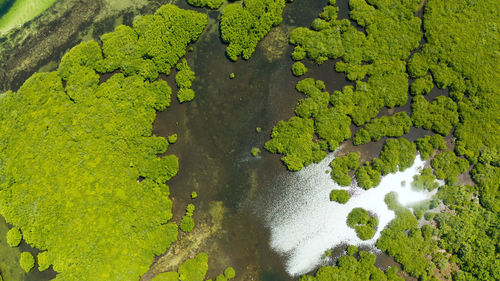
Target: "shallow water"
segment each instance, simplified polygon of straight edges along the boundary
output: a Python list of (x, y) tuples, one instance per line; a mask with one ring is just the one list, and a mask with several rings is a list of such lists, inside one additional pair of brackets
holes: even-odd
[[(295, 91), (295, 85), (299, 78), (292, 77), (290, 69), (293, 62), (289, 56), (293, 47), (287, 45), (283, 56), (270, 63), (266, 58), (265, 51), (261, 43), (249, 61), (230, 62), (225, 56), (225, 46), (220, 40), (218, 26), (212, 25), (193, 46), (194, 50), (187, 54), (187, 60), (198, 76), (193, 85), (197, 97), (192, 102), (181, 105), (174, 101), (172, 107), (158, 114), (153, 133), (165, 137), (174, 133), (179, 133), (179, 141), (168, 149), (168, 154), (176, 154), (180, 160), (180, 172), (169, 183), (174, 203), (174, 220), (179, 222), (187, 203), (196, 204), (195, 220), (200, 224), (201, 214), (208, 212), (212, 201), (222, 201), (227, 209), (220, 234), (207, 238), (191, 256), (202, 251), (210, 255), (209, 277), (215, 277), (227, 266), (234, 266), (239, 280), (285, 281), (295, 279), (291, 275), (312, 270), (320, 263), (324, 250), (332, 248), (338, 240), (358, 244), (353, 230), (336, 228), (328, 233), (321, 229), (313, 231), (331, 220), (338, 224), (345, 221), (345, 213), (341, 207), (329, 201), (329, 193), (334, 183), (325, 172), (333, 154), (320, 164), (311, 166), (298, 173), (288, 172), (279, 160), (280, 156), (270, 154), (265, 151), (258, 157), (252, 157), (250, 153), (251, 147), (261, 147), (268, 140), (272, 128), (278, 121), (292, 116), (296, 102), (302, 96)], [(314, 1), (300, 0), (286, 6), (282, 28), (289, 29), (294, 26), (308, 26), (326, 4), (328, 0)], [(329, 91), (337, 90), (348, 83), (343, 74), (335, 73), (332, 61), (320, 66), (309, 64), (310, 71), (306, 76), (324, 80)], [(361, 190), (353, 189), (356, 194), (348, 204), (366, 204)], [(347, 0), (337, 1), (341, 9), (339, 14), (344, 18), (347, 14)], [(289, 235), (294, 229), (287, 228), (284, 222), (289, 219), (297, 226), (297, 235)], [(43, 278), (32, 273), (25, 280), (48, 280), (53, 277), (49, 274)], [(212, 10), (209, 14), (213, 24), (219, 13)], [(192, 191), (197, 191), (200, 197), (192, 201), (189, 196)], [(317, 238), (311, 239), (311, 243), (304, 243), (304, 237), (313, 237), (318, 234)], [(167, 80), (176, 92), (172, 74)], [(93, 30), (110, 31), (111, 26)], [(228, 79), (231, 72), (236, 74), (235, 79)], [(180, 6), (187, 8), (185, 1), (179, 1)], [(256, 127), (262, 127), (262, 133), (256, 133)], [(88, 32), (97, 38), (101, 34)], [(382, 212), (380, 216), (391, 217)], [(318, 245), (322, 241), (326, 241), (325, 245)], [(331, 213), (321, 213), (327, 209)], [(380, 219), (379, 230), (383, 223)], [(303, 217), (309, 212), (310, 217)]]
[[(394, 212), (388, 209), (384, 201), (385, 195), (390, 192), (397, 192), (399, 202), (404, 206), (430, 198), (433, 193), (412, 191), (409, 185), (413, 178), (425, 164), (418, 156), (413, 166), (403, 172), (399, 172), (385, 176), (378, 187), (367, 190), (360, 188), (354, 183), (349, 189), (352, 198), (345, 204), (329, 201), (329, 194), (332, 189), (345, 189), (334, 183), (329, 175), (324, 171), (329, 170), (329, 164), (335, 157), (335, 153), (332, 153), (320, 163), (311, 165), (296, 173), (280, 177), (276, 182), (272, 192), (280, 195), (265, 203), (264, 217), (271, 232), (270, 246), (286, 258), (286, 271), (293, 276), (309, 272), (319, 265), (329, 261), (321, 258), (325, 252), (342, 244), (372, 247), (380, 236), (380, 231), (395, 217)], [(347, 226), (346, 219), (349, 212), (355, 207), (362, 207), (378, 217), (379, 223), (376, 234), (372, 239), (365, 241), (360, 240), (353, 229)], [(403, 181), (407, 183), (405, 187), (401, 186)]]

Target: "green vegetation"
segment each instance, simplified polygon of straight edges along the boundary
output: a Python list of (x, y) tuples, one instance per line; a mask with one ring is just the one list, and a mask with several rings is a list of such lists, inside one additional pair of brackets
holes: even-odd
[(431, 161), (431, 165), (434, 170), (435, 175), (440, 179), (444, 179), (448, 185), (454, 185), (458, 183), (457, 176), (467, 170), (469, 166), (467, 160), (457, 157), (452, 151), (446, 151), (439, 154)]
[(11, 228), (7, 233), (6, 237), (7, 243), (12, 247), (18, 247), (22, 239), (22, 235), (18, 228), (13, 227), (15, 228)]
[(444, 186), (439, 191), (438, 196), (453, 212), (445, 212), (437, 214), (435, 219), (440, 226), (439, 231), (440, 240), (438, 245), (452, 255), (453, 259), (459, 266), (460, 270), (454, 274), (454, 280), (458, 280), (462, 281), (469, 280), (496, 280), (500, 278), (500, 273), (498, 269), (500, 265), (498, 258), (499, 237), (498, 226), (500, 222), (498, 214), (485, 209), (474, 199), (475, 195), (475, 188), (468, 186)]
[(330, 200), (333, 201), (337, 202), (341, 204), (345, 204), (350, 198), (348, 191), (344, 190), (332, 190), (330, 194)]
[(384, 145), (380, 154), (379, 158), (375, 158), (370, 165), (382, 175), (385, 175), (399, 171), (403, 171), (408, 168), (412, 166), (414, 162), (416, 151), (416, 147), (414, 143), (410, 142), (404, 138), (398, 139), (387, 139)]
[[(334, 151), (342, 141), (351, 137), (351, 132), (349, 127), (351, 122), (350, 118), (346, 114), (346, 109), (341, 99), (335, 98), (330, 96), (327, 92), (323, 92), (325, 85), (322, 81), (309, 78), (297, 82), (296, 89), (307, 96), (307, 98), (300, 100), (296, 107), (295, 112), (297, 116), (292, 117), (289, 121), (280, 121), (273, 130), (271, 135), (272, 139), (266, 143), (264, 147), (270, 152), (284, 154), (283, 161), (289, 170), (296, 171), (312, 163), (316, 163), (322, 160), (326, 155), (325, 150)], [(331, 98), (334, 99), (332, 107), (328, 107)], [(314, 141), (314, 134), (321, 140), (319, 141)]]
[(369, 163), (366, 163), (366, 164), (355, 171), (355, 174), (358, 186), (364, 189), (370, 189), (370, 188), (378, 186), (381, 180), (381, 172), (373, 168)]
[(178, 272), (172, 271), (161, 273), (155, 276), (151, 281), (203, 281), (207, 273), (208, 269), (208, 255), (205, 253), (199, 253), (195, 258), (186, 260), (183, 264), (179, 267)]
[(430, 104), (422, 95), (418, 95), (413, 99), (412, 108), (412, 118), (414, 126), (418, 127), (422, 127), (425, 129), (430, 129), (444, 136), (448, 135), (454, 126), (458, 124), (459, 119), (457, 109), (457, 104), (451, 99), (444, 96), (439, 96)]
[[(144, 16), (134, 21), (134, 28), (119, 26), (113, 32), (102, 36), (103, 48), (102, 53), (97, 42), (84, 42), (71, 49), (62, 59), (57, 72), (38, 73), (29, 78), (17, 92), (5, 92), (0, 100), (0, 138), (1, 148), (0, 214), (11, 224), (22, 231), (24, 241), (42, 251), (39, 267), (43, 269), (51, 265), (58, 274), (55, 280), (136, 280), (148, 270), (154, 256), (162, 254), (177, 237), (177, 225), (168, 222), (172, 216), (169, 187), (164, 183), (177, 173), (179, 165), (175, 155), (157, 156), (166, 152), (168, 143), (165, 139), (152, 135), (152, 125), (158, 111), (170, 106), (171, 89), (164, 80), (155, 80), (159, 73), (167, 73), (185, 53), (187, 44), (197, 39), (206, 25), (206, 15), (180, 9), (171, 5), (164, 5), (153, 15)], [(122, 73), (116, 73), (103, 83), (99, 83), (99, 72), (113, 71), (119, 68)], [(29, 258), (24, 253), (20, 260), (23, 268), (29, 270)]]
[(204, 29), (207, 23), (207, 15), (192, 11), (182, 10), (173, 5), (164, 5), (156, 11), (155, 15), (149, 15), (143, 16), (134, 21), (133, 28), (121, 25), (115, 28), (115, 31), (106, 34), (101, 37), (104, 60), (100, 63), (98, 68), (99, 72), (109, 72), (119, 69), (126, 75), (138, 74), (149, 80), (154, 80), (158, 77), (158, 73), (170, 74), (171, 69), (185, 53), (187, 45), (196, 40)]
[[(437, 244), (433, 237), (433, 230), (428, 226), (418, 228), (418, 223), (416, 218), (410, 210), (397, 206), (396, 209), (396, 218), (382, 231), (381, 236), (377, 242), (377, 247), (383, 251), (394, 257), (396, 261), (402, 264), (404, 270), (421, 280), (434, 280), (429, 277), (433, 276), (434, 264), (425, 257), (436, 252), (437, 248)], [(392, 208), (395, 207), (393, 202)]]
[(421, 158), (425, 160), (429, 159), (433, 154), (435, 149), (444, 150), (447, 148), (446, 144), (443, 137), (438, 134), (436, 134), (431, 136), (427, 135), (423, 137), (416, 140), (415, 144), (417, 148), (420, 153)]
[(180, 88), (177, 94), (177, 99), (178, 99), (180, 103), (188, 102), (194, 99), (195, 95), (194, 89), (193, 91), (192, 89)]
[(234, 73), (230, 73), (229, 77), (230, 79), (234, 79), (235, 78), (235, 74)]
[(22, 252), (20, 257), (20, 261), (19, 261), (21, 266), (26, 272), (30, 272), (31, 270), (34, 266), (35, 261), (33, 255), (29, 252)]
[(223, 4), (224, 0), (187, 0), (188, 3), (193, 6), (198, 7), (207, 7), (211, 9), (217, 9)]
[(178, 88), (182, 89), (183, 88), (191, 88), (193, 82), (195, 78), (195, 72), (191, 70), (191, 69), (187, 63), (186, 59), (183, 58), (181, 62), (179, 62), (176, 66), (177, 71), (178, 71), (175, 77), (176, 83), (178, 87)]
[(378, 221), (377, 217), (371, 215), (365, 210), (361, 208), (355, 208), (347, 215), (347, 225), (355, 230), (358, 237), (362, 240), (369, 240), (375, 235), (376, 229), (378, 225)]
[(178, 139), (178, 135), (177, 134), (173, 134), (169, 136), (168, 137), (167, 139), (170, 144), (174, 144), (176, 143)]
[(421, 175), (416, 175), (413, 177), (413, 181), (411, 184), (412, 189), (417, 190), (427, 190), (431, 191), (439, 187), (439, 183), (436, 182), (436, 178), (433, 174), (432, 169), (428, 168), (423, 168), (420, 174)]
[[(322, 267), (316, 272), (314, 277), (310, 275), (305, 275), (298, 279), (300, 281), (320, 281), (343, 280), (367, 281), (371, 280), (390, 281), (403, 281), (403, 279), (397, 275), (398, 271), (396, 267), (391, 267), (385, 270), (385, 272), (379, 269), (375, 266), (376, 256), (366, 251), (358, 251), (356, 247), (349, 246), (348, 250), (349, 254), (338, 259), (336, 266), (326, 266)], [(359, 259), (354, 256), (357, 253), (359, 254)]]
[(433, 82), (432, 76), (428, 75), (423, 77), (422, 77), (415, 80), (411, 85), (411, 91), (412, 95), (425, 95), (429, 93), (432, 89), (434, 87)]
[(500, 168), (486, 164), (482, 164), (480, 163), (475, 166), (471, 172), (472, 178), (477, 185), (479, 190), (479, 197), (481, 205), (486, 209), (492, 212), (500, 213)]
[(37, 256), (38, 265), (39, 265), (38, 269), (39, 271), (43, 271), (49, 268), (51, 264), (49, 253), (46, 251), (42, 252), (40, 252)]
[(10, 31), (11, 29), (22, 26), (25, 23), (30, 21), (35, 18), (54, 4), (58, 0), (22, 0), (8, 1), (2, 0), (0, 3), (0, 9), (2, 9), (4, 5), (6, 6), (9, 2), (13, 2), (13, 3), (9, 10), (4, 14), (0, 12), (0, 36)]
[(180, 229), (184, 232), (190, 232), (194, 229), (195, 223), (193, 217), (195, 209), (195, 206), (192, 204), (188, 204), (186, 208), (186, 212), (184, 216), (182, 217), (180, 225)]
[(255, 147), (254, 146), (251, 150), (251, 155), (255, 157), (258, 157), (256, 156), (260, 155), (261, 151), (259, 148)]
[(371, 141), (377, 141), (384, 137), (399, 137), (406, 133), (408, 133), (412, 124), (410, 117), (404, 112), (400, 112), (390, 116), (383, 116), (379, 118), (373, 119), (363, 128), (359, 130), (356, 134), (353, 139), (353, 144), (358, 145), (367, 143)]
[(193, 191), (191, 194), (191, 198), (194, 199), (196, 199), (198, 196), (197, 192)]
[[(245, 59), (248, 60), (254, 52), (259, 41), (270, 31), (271, 27), (279, 25), (282, 21), (282, 13), (285, 6), (285, 0), (243, 0), (243, 1), (230, 4), (223, 8), (220, 25), (221, 36), (224, 42), (228, 43), (226, 50), (226, 54), (231, 60), (236, 61), (240, 55)], [(290, 2), (294, 0), (286, 0)]]
[(337, 183), (342, 186), (351, 186), (351, 177), (348, 171), (357, 169), (360, 165), (360, 157), (359, 153), (350, 153), (342, 157), (338, 157), (333, 160), (330, 164), (332, 169), (331, 174), (333, 180)]
[(292, 66), (292, 71), (293, 75), (298, 77), (304, 75), (308, 70), (306, 66), (301, 62), (295, 62)]

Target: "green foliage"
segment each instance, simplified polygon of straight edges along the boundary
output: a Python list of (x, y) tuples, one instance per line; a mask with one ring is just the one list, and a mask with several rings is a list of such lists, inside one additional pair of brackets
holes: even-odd
[(158, 9), (154, 15), (149, 15), (143, 16), (134, 21), (133, 28), (121, 25), (115, 28), (115, 30), (102, 36), (104, 60), (98, 70), (101, 72), (110, 72), (119, 68), (126, 75), (138, 74), (142, 76), (146, 79), (153, 80), (161, 73), (169, 74), (171, 69), (186, 52), (186, 46), (197, 39), (207, 24), (207, 16), (204, 14), (180, 9), (173, 5), (167, 4)]
[(448, 135), (454, 126), (458, 124), (459, 119), (457, 109), (457, 104), (452, 100), (444, 96), (438, 96), (431, 104), (421, 95), (414, 97), (412, 104), (412, 118), (414, 126), (418, 127), (422, 127), (425, 129), (430, 129), (444, 136)]
[(184, 264), (180, 266), (178, 270), (179, 276), (179, 281), (203, 281), (208, 270), (208, 255), (205, 253), (200, 253), (193, 259), (188, 259)]
[(458, 155), (464, 155), (470, 162), (475, 163), (479, 161), (485, 163), (490, 163), (497, 166), (500, 165), (500, 135), (496, 132), (500, 132), (500, 124), (498, 120), (500, 117), (500, 110), (499, 93), (485, 93), (477, 97), (473, 97), (459, 103), (459, 114), (462, 121), (458, 124), (454, 133), (457, 139), (456, 144), (456, 151)]
[(358, 237), (362, 240), (369, 240), (375, 235), (378, 224), (378, 220), (375, 216), (371, 216), (367, 211), (361, 208), (355, 208), (348, 214), (346, 224), (355, 230)]
[(357, 170), (356, 170), (355, 174), (358, 186), (364, 189), (370, 189), (370, 188), (378, 186), (381, 180), (381, 173), (370, 165), (364, 165), (366, 166), (362, 166)]
[(168, 139), (167, 137), (169, 143), (172, 144), (176, 143), (178, 139), (178, 135), (177, 134), (173, 134), (169, 136), (168, 135)]
[(445, 180), (448, 185), (454, 185), (458, 183), (457, 175), (466, 172), (470, 164), (466, 160), (458, 157), (451, 151), (446, 151), (439, 154), (431, 161), (431, 165), (437, 178)]
[(292, 72), (294, 76), (300, 76), (304, 75), (307, 71), (308, 70), (306, 66), (301, 62), (295, 62), (292, 66)]
[(346, 156), (334, 158), (330, 164), (332, 169), (331, 174), (333, 180), (342, 186), (347, 186), (351, 185), (351, 177), (348, 171), (357, 169), (360, 165), (360, 157), (359, 153), (349, 153)]
[(224, 275), (227, 279), (231, 279), (235, 278), (236, 274), (236, 272), (233, 267), (229, 267), (224, 270)]
[(41, 252), (37, 255), (38, 267), (39, 265), (38, 269), (40, 272), (45, 270), (49, 268), (51, 264), (51, 260), (49, 254), (49, 252), (45, 251), (43, 252)]
[(22, 239), (22, 235), (18, 228), (13, 227), (15, 228), (11, 228), (7, 233), (6, 237), (7, 243), (12, 247), (18, 247)]
[(285, 0), (244, 0), (239, 3), (232, 3), (223, 8), (220, 25), (221, 36), (224, 42), (229, 44), (226, 50), (226, 54), (231, 60), (236, 61), (240, 55), (245, 59), (249, 59), (254, 52), (258, 43), (270, 30), (272, 26), (276, 26), (280, 24), (282, 20), (282, 14), (285, 4)]
[[(62, 59), (57, 72), (35, 74), (24, 83), (17, 93), (10, 92), (3, 94), (0, 100), (0, 159), (2, 159), (0, 189), (0, 213), (11, 224), (22, 231), (26, 242), (42, 251), (39, 265), (41, 270), (51, 265), (58, 274), (55, 280), (136, 280), (148, 270), (154, 256), (162, 254), (171, 243), (177, 239), (177, 225), (168, 222), (172, 216), (169, 189), (164, 183), (175, 175), (179, 168), (177, 157), (170, 155), (162, 157), (156, 156), (166, 152), (169, 143), (164, 139), (151, 134), (156, 112), (170, 105), (171, 88), (162, 80), (151, 82), (160, 73), (168, 73), (170, 69), (185, 53), (187, 44), (197, 39), (206, 24), (206, 15), (180, 9), (171, 5), (165, 5), (154, 14), (136, 19), (133, 28), (120, 26), (111, 33), (103, 35), (103, 53), (95, 41), (82, 43), (69, 51)], [(116, 73), (103, 83), (99, 83), (99, 73), (119, 69), (123, 73)]]
[(183, 88), (191, 88), (193, 82), (195, 78), (195, 72), (191, 70), (185, 58), (183, 58), (182, 61), (177, 64), (176, 68), (178, 71), (175, 77), (176, 83), (178, 87), (178, 88), (182, 89)]
[(455, 256), (460, 270), (457, 274), (457, 280), (468, 280), (475, 281), (498, 280), (500, 277), (500, 262), (498, 259), (498, 251), (500, 240), (498, 229), (499, 221), (498, 213), (490, 211), (484, 208), (474, 199), (475, 195), (475, 188), (468, 186), (445, 186), (440, 189), (438, 195), (448, 207), (455, 211), (453, 212), (444, 212), (437, 215), (435, 219), (440, 226), (439, 231), (440, 240), (439, 243), (440, 247), (446, 250), (451, 254)]
[(371, 141), (377, 141), (386, 136), (389, 137), (399, 137), (406, 133), (408, 133), (412, 124), (410, 117), (404, 112), (400, 112), (390, 116), (384, 116), (372, 120), (363, 128), (358, 131), (353, 139), (353, 144), (358, 145), (367, 143)]
[(473, 168), (471, 172), (472, 178), (477, 185), (480, 191), (479, 196), (480, 202), (483, 207), (488, 210), (496, 213), (500, 212), (500, 168), (487, 164), (483, 164), (479, 163)]
[(333, 201), (337, 202), (341, 204), (345, 204), (350, 198), (350, 197), (349, 193), (345, 190), (332, 190), (330, 194), (330, 200)]
[(188, 3), (193, 6), (198, 7), (207, 7), (211, 9), (217, 9), (221, 6), (224, 1), (225, 0), (187, 0)]
[(195, 206), (192, 204), (188, 204), (186, 208), (186, 212), (184, 216), (182, 217), (180, 225), (180, 229), (184, 232), (190, 232), (194, 229), (195, 223), (193, 217), (195, 209)]
[(416, 147), (414, 143), (410, 142), (404, 138), (398, 139), (387, 139), (384, 145), (380, 154), (379, 158), (375, 158), (372, 162), (371, 166), (376, 170), (382, 175), (384, 175), (398, 171), (403, 171), (408, 168), (412, 166), (415, 158), (416, 151)]
[(422, 159), (425, 160), (429, 159), (433, 154), (435, 149), (443, 150), (447, 148), (446, 144), (443, 137), (438, 134), (436, 134), (431, 136), (427, 135), (423, 137), (416, 140), (415, 144), (419, 152)]
[(326, 155), (325, 151), (321, 151), (318, 143), (313, 142), (314, 127), (312, 120), (298, 117), (293, 117), (288, 121), (281, 121), (274, 127), (271, 135), (272, 139), (265, 143), (265, 148), (272, 153), (278, 153), (286, 155), (281, 158), (289, 170), (293, 171), (297, 171), (312, 163), (321, 161)]
[(22, 252), (20, 258), (20, 264), (23, 269), (27, 272), (30, 272), (31, 270), (34, 266), (35, 261), (33, 255), (29, 252)]
[(197, 192), (193, 191), (191, 194), (191, 198), (194, 199), (196, 199), (198, 196)]
[(235, 78), (235, 74), (234, 73), (230, 73), (229, 77), (230, 79), (234, 79)]
[(358, 259), (352, 255), (343, 256), (339, 258), (335, 266), (325, 266), (320, 268), (315, 274), (315, 276), (307, 275), (303, 275), (298, 281), (320, 281), (343, 280), (367, 281), (371, 280), (384, 281), (403, 281), (403, 279), (397, 276), (397, 268), (393, 267), (388, 269), (384, 272), (375, 266), (376, 256), (370, 253), (365, 251), (360, 251)]
[(180, 88), (177, 94), (177, 99), (178, 99), (180, 103), (187, 102), (188, 102), (194, 99), (195, 95), (195, 94), (194, 90), (185, 88)]
[(398, 262), (402, 264), (404, 270), (421, 280), (428, 280), (433, 274), (434, 264), (425, 257), (437, 251), (436, 242), (433, 237), (425, 234), (424, 230), (417, 227), (417, 220), (412, 213), (408, 209), (398, 208), (396, 212), (396, 218), (382, 231), (381, 236), (377, 242), (377, 247), (391, 256)]
[(425, 95), (429, 93), (432, 89), (434, 87), (433, 83), (432, 76), (428, 75), (425, 76), (417, 79), (411, 84), (411, 94), (414, 95)]
[(421, 175), (415, 175), (413, 176), (413, 180), (411, 184), (412, 189), (415, 190), (419, 191), (423, 190), (427, 190), (431, 191), (439, 187), (439, 183), (436, 182), (436, 178), (433, 174), (432, 169), (428, 168), (423, 168), (420, 174)]
[(261, 152), (261, 150), (259, 148), (255, 147), (254, 146), (251, 150), (251, 155), (255, 157), (259, 155)]
[(166, 272), (158, 274), (152, 279), (150, 280), (155, 281), (179, 281), (179, 275), (177, 272), (173, 271), (168, 271), (170, 272)]

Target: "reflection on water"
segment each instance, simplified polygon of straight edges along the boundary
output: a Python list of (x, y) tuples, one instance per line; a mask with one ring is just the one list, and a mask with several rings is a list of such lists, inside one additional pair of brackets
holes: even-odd
[[(335, 157), (335, 153), (331, 153), (328, 157), (318, 164), (311, 165), (299, 172), (286, 174), (280, 178), (274, 192), (280, 193), (279, 200), (272, 200), (267, 203), (265, 218), (267, 224), (271, 231), (270, 246), (279, 253), (286, 257), (286, 271), (293, 276), (309, 272), (319, 265), (325, 262), (321, 257), (327, 250), (343, 244), (349, 244), (361, 246), (373, 246), (380, 236), (380, 232), (395, 216), (394, 212), (388, 209), (384, 201), (385, 194), (393, 191), (398, 193), (398, 199), (401, 204), (406, 205), (430, 198), (433, 193), (412, 191), (408, 184), (402, 186), (402, 181), (411, 182), (414, 176), (426, 164), (417, 156), (414, 165), (403, 172), (399, 172), (385, 176), (378, 187), (367, 190), (363, 190), (354, 184), (350, 189), (351, 198), (345, 205), (329, 201), (329, 194), (332, 189), (341, 189), (325, 171), (329, 169), (329, 164)], [(376, 234), (372, 239), (365, 241), (360, 240), (356, 235), (355, 231), (347, 226), (346, 219), (349, 212), (355, 207), (361, 207), (375, 214), (379, 220), (379, 224)]]

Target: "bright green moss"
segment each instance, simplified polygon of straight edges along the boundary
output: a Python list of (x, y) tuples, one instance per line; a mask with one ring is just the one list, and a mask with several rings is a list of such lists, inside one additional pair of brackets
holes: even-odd
[(49, 256), (49, 252), (45, 251), (43, 252), (41, 252), (37, 255), (38, 269), (40, 272), (45, 270), (49, 268), (51, 264), (51, 260)]
[(196, 199), (198, 196), (197, 192), (193, 191), (191, 194), (191, 198), (194, 199)]
[(22, 239), (22, 235), (18, 228), (12, 228), (7, 232), (6, 239), (8, 244), (12, 247), (17, 247), (20, 243)]
[(27, 272), (30, 272), (31, 270), (34, 266), (35, 261), (33, 255), (29, 252), (22, 252), (20, 258), (20, 264), (23, 269)]

